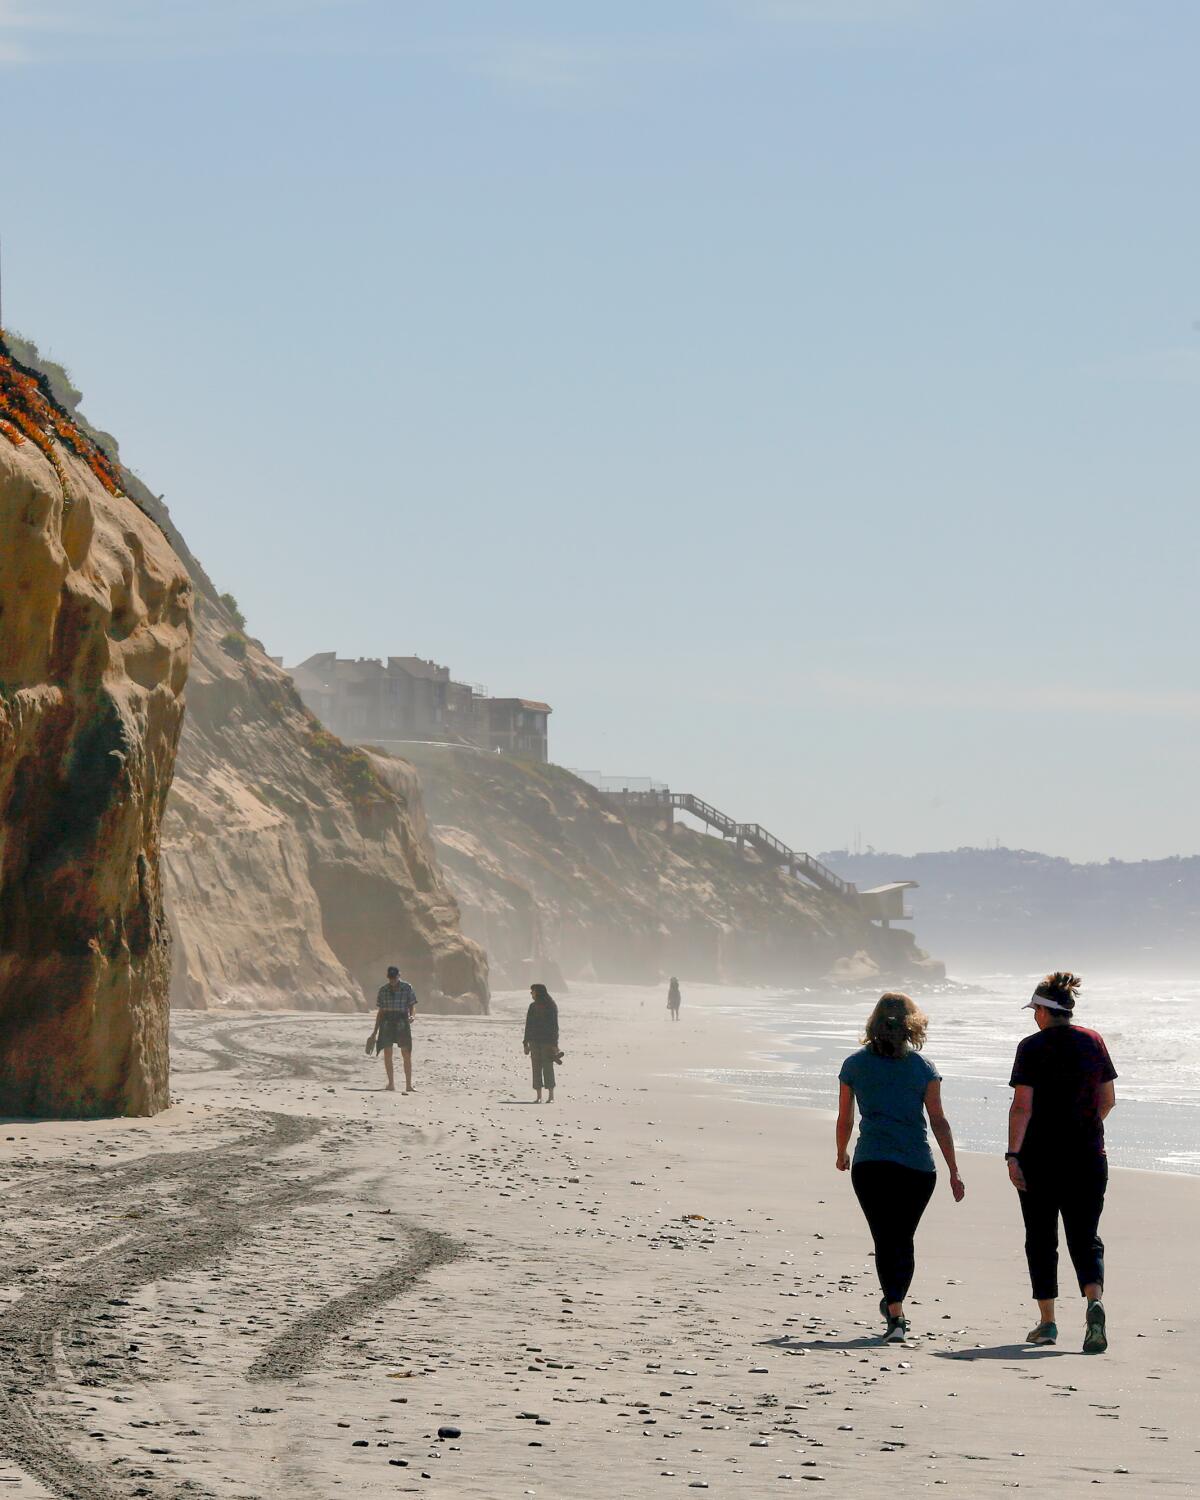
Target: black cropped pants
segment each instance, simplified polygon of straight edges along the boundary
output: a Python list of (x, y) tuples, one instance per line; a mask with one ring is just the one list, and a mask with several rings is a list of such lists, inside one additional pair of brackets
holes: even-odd
[(935, 1189), (936, 1172), (918, 1170), (893, 1162), (879, 1161), (854, 1164), (852, 1168), (852, 1183), (873, 1237), (877, 1275), (884, 1295), (889, 1303), (903, 1302), (912, 1282), (915, 1266), (914, 1233)]
[(1027, 1187), (1019, 1195), (1026, 1233), (1025, 1248), (1034, 1300), (1055, 1299), (1058, 1295), (1059, 1219), (1061, 1215), (1068, 1250), (1081, 1291), (1091, 1283), (1104, 1284), (1104, 1244), (1097, 1231), (1104, 1204), (1108, 1174), (1106, 1158), (1102, 1157), (1041, 1162), (1020, 1160)]

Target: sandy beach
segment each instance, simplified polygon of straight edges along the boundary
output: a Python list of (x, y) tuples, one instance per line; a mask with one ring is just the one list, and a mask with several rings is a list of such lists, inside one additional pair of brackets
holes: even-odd
[(963, 1156), (968, 1200), (956, 1208), (943, 1178), (922, 1229), (908, 1345), (882, 1347), (870, 1246), (846, 1177), (833, 1171), (832, 1115), (744, 1099), (688, 1071), (748, 1061), (757, 1040), (704, 998), (670, 1025), (660, 991), (579, 986), (560, 998), (565, 1061), (554, 1106), (534, 1107), (520, 1044), (524, 995), (498, 995), (490, 1018), (418, 1018), (415, 1095), (382, 1093), (382, 1064), (363, 1055), (367, 1017), (176, 1014), (172, 1109), (157, 1118), (85, 1124), (6, 1122), (0, 1137), (5, 1216), (0, 1329), (0, 1493), (99, 1500), (145, 1497), (436, 1496), (666, 1496), (695, 1489), (754, 1498), (809, 1482), (857, 1499), (926, 1492), (976, 1497), (1019, 1487), (1079, 1496), (1100, 1485), (1126, 1496), (1200, 1492), (1194, 1394), (1200, 1380), (1195, 1272), (1200, 1180), (1116, 1170), (1105, 1221), (1111, 1352), (1083, 1357), (1081, 1305), (1062, 1303), (1058, 1349), (1029, 1351), (1019, 1341), (1032, 1323), (1017, 1206), (999, 1159)]

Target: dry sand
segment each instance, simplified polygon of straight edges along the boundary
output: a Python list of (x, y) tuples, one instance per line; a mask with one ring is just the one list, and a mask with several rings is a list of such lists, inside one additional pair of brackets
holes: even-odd
[(1194, 1283), (1200, 1180), (1116, 1171), (1108, 1211), (1110, 1354), (1083, 1357), (1080, 1305), (1064, 1304), (1058, 1350), (1027, 1351), (1019, 1341), (1031, 1323), (1017, 1206), (1000, 1161), (964, 1156), (968, 1201), (956, 1209), (943, 1179), (922, 1230), (909, 1345), (883, 1348), (869, 1244), (846, 1177), (834, 1172), (831, 1116), (740, 1100), (684, 1070), (745, 1060), (755, 1041), (687, 995), (681, 1023), (670, 1024), (659, 991), (584, 988), (562, 998), (564, 1065), (554, 1106), (533, 1107), (520, 1045), (523, 997), (498, 997), (492, 1018), (419, 1018), (414, 1096), (381, 1093), (382, 1065), (363, 1055), (364, 1017), (177, 1015), (173, 1109), (154, 1121), (6, 1125), (0, 1136), (5, 1218), (0, 1300), (0, 1495), (81, 1497), (504, 1496), (668, 1496), (697, 1489), (755, 1498), (818, 1481), (831, 1496), (986, 1495), (1018, 1487), (1057, 1494), (1200, 1494), (1200, 1339)]

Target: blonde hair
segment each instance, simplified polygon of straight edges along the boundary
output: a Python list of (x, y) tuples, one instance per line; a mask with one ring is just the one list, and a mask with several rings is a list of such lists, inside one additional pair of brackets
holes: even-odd
[(920, 1050), (924, 1045), (928, 1023), (927, 1018), (910, 997), (898, 992), (886, 992), (881, 996), (867, 1022), (862, 1042), (877, 1055), (894, 1058), (903, 1057), (907, 1052)]

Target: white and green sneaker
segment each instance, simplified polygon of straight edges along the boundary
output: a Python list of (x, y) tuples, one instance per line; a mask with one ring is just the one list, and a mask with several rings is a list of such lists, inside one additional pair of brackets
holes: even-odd
[(1082, 1348), (1085, 1354), (1101, 1354), (1107, 1351), (1106, 1320), (1103, 1304), (1099, 1301), (1089, 1302), (1086, 1315), (1086, 1331)]
[(1058, 1331), (1055, 1322), (1047, 1322), (1038, 1324), (1026, 1337), (1025, 1343), (1036, 1346), (1051, 1346), (1057, 1344)]

